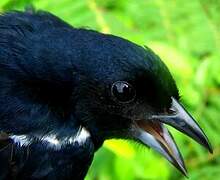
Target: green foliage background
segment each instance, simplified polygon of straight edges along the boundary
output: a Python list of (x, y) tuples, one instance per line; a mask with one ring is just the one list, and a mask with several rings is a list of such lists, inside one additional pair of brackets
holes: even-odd
[[(35, 9), (47, 10), (62, 18), (71, 24), (76, 27), (84, 27), (98, 30), (107, 33), (111, 33), (128, 39), (141, 45), (146, 45), (153, 49), (163, 60), (167, 64), (175, 78), (180, 89), (182, 100), (186, 107), (197, 120), (204, 129), (208, 136), (214, 148), (214, 154), (211, 155), (197, 144), (188, 138), (172, 129), (175, 138), (184, 156), (189, 173), (190, 180), (202, 179), (207, 180), (216, 179), (220, 178), (220, 68), (220, 0), (193, 0), (189, 1), (183, 0), (0, 0), (0, 12), (16, 9), (22, 10), (28, 5), (34, 5)], [(140, 146), (129, 142), (116, 140), (106, 141), (103, 147), (97, 152), (93, 163), (86, 178), (88, 180), (113, 180), (117, 179), (122, 180), (145, 179), (186, 179), (165, 160), (156, 153)]]

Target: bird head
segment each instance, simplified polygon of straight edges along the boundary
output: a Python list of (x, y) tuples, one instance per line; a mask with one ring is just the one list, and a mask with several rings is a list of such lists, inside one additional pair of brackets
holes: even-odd
[[(161, 154), (184, 174), (186, 175), (186, 170), (183, 159), (171, 134), (165, 126), (167, 124), (187, 135), (205, 147), (211, 152), (212, 149), (206, 136), (202, 130), (192, 117), (184, 108), (181, 104), (178, 89), (174, 80), (167, 67), (153, 51), (146, 47), (141, 47), (126, 40), (110, 35), (102, 35), (91, 32), (93, 38), (88, 41), (83, 45), (84, 49), (84, 53), (83, 57), (87, 60), (81, 64), (82, 75), (81, 78), (83, 80), (79, 89), (80, 97), (76, 110), (78, 117), (81, 117), (82, 123), (90, 132), (94, 142), (102, 142), (106, 139), (114, 138), (131, 139), (151, 148), (155, 150)], [(88, 65), (90, 68), (83, 67)]]
[[(0, 95), (1, 105), (1, 131), (5, 131), (16, 143), (18, 138), (21, 145), (36, 143), (35, 139), (42, 144), (50, 144), (57, 151), (61, 151), (71, 145), (75, 148), (79, 146), (74, 142), (91, 143), (97, 150), (106, 139), (117, 138), (134, 140), (157, 151), (161, 154), (184, 174), (186, 174), (186, 169), (182, 157), (174, 140), (165, 125), (171, 126), (187, 135), (212, 152), (211, 146), (205, 134), (189, 113), (184, 108), (181, 104), (178, 89), (174, 80), (166, 66), (157, 55), (148, 48), (139, 46), (127, 40), (111, 35), (107, 35), (90, 30), (73, 28), (59, 19), (47, 13), (41, 12), (37, 13), (10, 13), (0, 17), (0, 21), (5, 25), (1, 32), (4, 39), (1, 55), (1, 78), (2, 86)], [(9, 138), (5, 133), (0, 133), (0, 142)], [(16, 136), (24, 133), (26, 136)], [(94, 153), (91, 147), (92, 151), (88, 156)], [(59, 156), (62, 160), (65, 156)], [(84, 140), (89, 137), (88, 141)]]

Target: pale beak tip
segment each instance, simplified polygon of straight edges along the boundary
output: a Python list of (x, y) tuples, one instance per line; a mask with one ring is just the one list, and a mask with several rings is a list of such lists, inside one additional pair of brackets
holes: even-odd
[(188, 173), (186, 169), (183, 170), (185, 171), (181, 171), (186, 178), (190, 178), (188, 176)]
[(213, 149), (211, 145), (212, 144), (208, 144), (208, 149), (209, 153), (213, 154)]
[(204, 133), (202, 137), (203, 137), (203, 140), (202, 141), (198, 141), (203, 147), (209, 151), (209, 153), (213, 154), (213, 148), (206, 135)]
[(184, 176), (188, 178), (188, 174), (185, 164), (183, 159), (181, 164), (178, 163), (173, 165), (175, 165), (178, 170), (179, 168), (179, 170)]
[(181, 166), (176, 167), (178, 166), (175, 167), (179, 170), (180, 174), (181, 173), (186, 177), (188, 178), (188, 173), (186, 168)]

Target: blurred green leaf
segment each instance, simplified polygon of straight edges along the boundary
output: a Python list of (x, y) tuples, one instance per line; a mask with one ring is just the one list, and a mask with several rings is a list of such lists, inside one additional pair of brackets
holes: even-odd
[(132, 146), (127, 142), (124, 140), (107, 140), (106, 142), (105, 140), (104, 147), (105, 147), (115, 153), (116, 155), (121, 156), (127, 159), (129, 159), (133, 158), (135, 154), (135, 150), (134, 150), (133, 146)]

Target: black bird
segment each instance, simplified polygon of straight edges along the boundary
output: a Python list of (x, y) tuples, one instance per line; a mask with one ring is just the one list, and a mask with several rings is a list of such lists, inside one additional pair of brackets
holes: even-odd
[(52, 14), (43, 11), (31, 12), (15, 12), (3, 13), (0, 17), (0, 155), (0, 179), (80, 179), (84, 178), (92, 161), (95, 151), (100, 148), (104, 140), (112, 138), (121, 138), (134, 140), (152, 148), (159, 152), (183, 173), (186, 174), (185, 166), (181, 155), (171, 135), (163, 124), (168, 124), (191, 137), (210, 151), (212, 150), (207, 138), (199, 126), (187, 112), (179, 102), (180, 98), (176, 84), (169, 71), (160, 58), (148, 48), (139, 46), (129, 41), (119, 37), (81, 28), (74, 28)]

